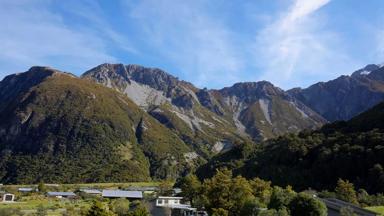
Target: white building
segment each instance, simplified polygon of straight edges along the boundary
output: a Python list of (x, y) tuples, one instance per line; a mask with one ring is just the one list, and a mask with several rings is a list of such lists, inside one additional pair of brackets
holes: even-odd
[(177, 205), (181, 205), (181, 199), (182, 201), (183, 197), (173, 197), (159, 196), (157, 200), (156, 201), (156, 206), (159, 207), (168, 207)]
[(180, 215), (187, 216), (195, 216), (196, 214), (197, 209), (196, 208), (192, 208), (191, 205), (187, 204), (182, 204), (181, 201), (184, 198), (182, 197), (173, 197), (159, 196), (156, 201), (156, 207), (168, 208), (172, 209), (176, 211), (179, 211)]
[(13, 194), (7, 193), (2, 194), (0, 195), (2, 203), (3, 202), (14, 202), (15, 195)]

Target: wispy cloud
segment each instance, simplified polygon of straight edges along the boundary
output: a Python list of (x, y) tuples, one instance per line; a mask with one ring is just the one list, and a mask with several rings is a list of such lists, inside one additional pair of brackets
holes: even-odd
[[(72, 72), (79, 73), (103, 62), (112, 62), (135, 63), (162, 68), (175, 75), (192, 82), (200, 87), (219, 88), (241, 81), (249, 81), (268, 80), (286, 89), (296, 86), (305, 86), (317, 81), (330, 79), (342, 74), (347, 74), (366, 63), (374, 62), (384, 56), (383, 28), (379, 26), (383, 22), (372, 22), (379, 12), (369, 16), (360, 14), (353, 20), (335, 15), (335, 11), (346, 10), (345, 3), (329, 0), (257, 0), (234, 1), (218, 0), (122, 0), (118, 1), (70, 0), (63, 1), (47, 0), (0, 0), (0, 80), (5, 74), (24, 70), (33, 65), (48, 65)], [(373, 7), (376, 3), (356, 3), (347, 10), (350, 14), (355, 13), (354, 5), (365, 6), (364, 12)], [(359, 21), (363, 16), (367, 21)]]
[(48, 0), (12, 1), (0, 0), (0, 51), (0, 78), (7, 73), (22, 71), (33, 65), (48, 65), (77, 72), (84, 70), (101, 62), (114, 61), (114, 57), (108, 53), (105, 39), (91, 32), (70, 26), (65, 23), (65, 17), (53, 12), (50, 7), (53, 2)]
[(206, 1), (183, 1), (161, 0), (143, 0), (135, 4), (125, 1), (125, 5), (130, 11), (130, 18), (139, 25), (143, 33), (144, 40), (160, 53), (163, 58), (168, 59), (179, 68), (188, 80), (200, 86), (218, 86), (229, 85), (238, 80), (236, 74), (243, 69), (244, 61), (232, 38), (236, 38), (233, 32), (228, 28), (218, 19), (213, 19), (207, 8), (209, 8)]
[[(295, 0), (291, 6), (287, 11), (281, 13), (279, 17), (260, 31), (257, 36), (255, 46), (255, 56), (258, 60), (256, 63), (264, 73), (259, 77), (271, 81), (276, 84), (286, 88), (295, 85), (299, 86), (304, 83), (306, 79), (313, 80), (313, 75), (320, 80), (325, 77), (329, 77), (329, 73), (335, 73), (333, 72), (343, 73), (347, 72), (339, 65), (346, 65), (352, 62), (347, 55), (345, 55), (337, 33), (324, 29), (323, 28), (327, 18), (317, 13), (320, 9), (330, 3), (330, 0)], [(329, 65), (334, 65), (331, 71)]]
[[(374, 54), (377, 59), (379, 59), (380, 63), (384, 63), (384, 26), (375, 26), (375, 28), (371, 28), (371, 31), (374, 36), (375, 36), (374, 40), (373, 40), (376, 45), (375, 52)], [(384, 18), (382, 19), (383, 21), (384, 19)], [(382, 23), (381, 21), (380, 24)]]

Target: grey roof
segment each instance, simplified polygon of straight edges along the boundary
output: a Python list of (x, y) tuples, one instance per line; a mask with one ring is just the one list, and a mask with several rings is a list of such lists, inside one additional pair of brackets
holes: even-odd
[(159, 196), (158, 199), (167, 199), (178, 200), (182, 200), (183, 198), (184, 197), (180, 197), (166, 196)]
[(18, 191), (23, 192), (28, 192), (35, 191), (35, 189), (33, 188), (18, 188)]
[(133, 191), (157, 191), (159, 188), (155, 186), (150, 186), (144, 187), (146, 186), (141, 187), (137, 186), (131, 186), (127, 188), (126, 189), (126, 190)]
[(325, 199), (321, 199), (326, 205), (329, 210), (332, 209), (337, 211), (341, 211), (339, 210), (344, 207), (349, 207), (354, 210), (353, 211), (359, 215), (368, 216), (374, 216), (378, 214), (374, 212), (366, 209), (360, 208), (360, 207), (348, 202), (343, 201), (338, 199), (332, 198), (327, 198)]
[(102, 195), (103, 197), (118, 198), (131, 198), (142, 199), (143, 197), (143, 195), (141, 191), (132, 191), (114, 190), (104, 190), (102, 191)]
[(102, 191), (95, 189), (83, 189), (79, 190), (81, 191), (88, 194), (102, 194)]
[(173, 188), (174, 193), (178, 194), (182, 192), (181, 188)]
[(47, 192), (47, 195), (50, 196), (62, 196), (64, 197), (69, 196), (76, 196), (76, 194), (72, 192)]

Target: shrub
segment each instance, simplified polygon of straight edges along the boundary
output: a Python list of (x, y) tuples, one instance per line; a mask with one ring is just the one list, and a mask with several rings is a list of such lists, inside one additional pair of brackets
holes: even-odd
[(326, 216), (327, 214), (327, 209), (324, 203), (317, 199), (307, 194), (303, 193), (300, 193), (296, 196), (295, 196), (289, 204), (289, 209), (292, 216), (300, 216), (304, 215), (309, 216)]

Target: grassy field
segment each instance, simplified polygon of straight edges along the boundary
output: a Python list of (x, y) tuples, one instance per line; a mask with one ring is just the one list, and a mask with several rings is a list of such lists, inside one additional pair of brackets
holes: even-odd
[[(157, 186), (161, 183), (159, 182), (129, 182), (125, 183), (98, 183), (72, 184), (57, 184), (60, 186), (72, 188), (79, 187), (87, 187), (108, 188), (129, 187), (132, 186), (142, 187), (149, 186)], [(38, 185), (2, 185), (0, 188), (3, 187), (17, 188), (24, 187), (29, 187), (36, 186)]]
[(37, 199), (17, 201), (13, 203), (0, 203), (0, 211), (3, 209), (17, 209), (26, 215), (30, 214), (35, 213), (40, 209), (44, 209), (47, 214), (48, 215), (52, 216), (56, 215), (60, 215), (68, 209), (74, 213), (74, 215), (79, 215), (82, 209), (88, 209), (91, 204), (91, 201), (82, 200), (50, 199), (46, 198), (42, 196)]
[(366, 207), (366, 209), (373, 211), (379, 214), (380, 215), (384, 215), (384, 206), (373, 206), (369, 207)]
[[(82, 210), (87, 209), (91, 206), (93, 198), (67, 199), (48, 198), (42, 193), (22, 193), (18, 192), (18, 188), (23, 187), (32, 187), (36, 188), (38, 185), (0, 185), (0, 191), (4, 191), (15, 194), (15, 202), (11, 203), (4, 203), (0, 202), (0, 216), (2, 210), (11, 209), (16, 209), (27, 215), (31, 214), (36, 213), (38, 209), (45, 209), (47, 215), (51, 216), (62, 215), (64, 211), (69, 211), (73, 212), (69, 215), (79, 215)], [(128, 183), (100, 183), (78, 184), (58, 184), (58, 186), (46, 186), (47, 191), (74, 191), (83, 188), (114, 189), (123, 189), (134, 186), (135, 187), (139, 187), (158, 186), (161, 182), (132, 182)], [(106, 205), (108, 202), (106, 199)]]

